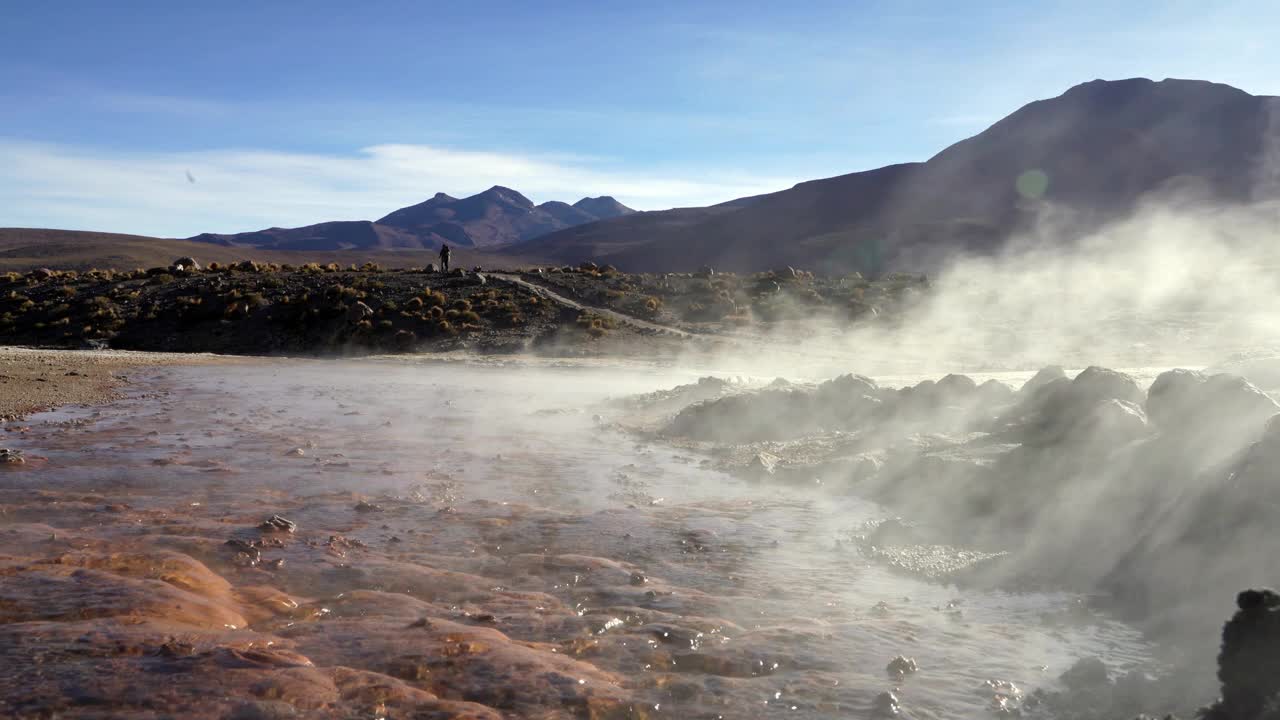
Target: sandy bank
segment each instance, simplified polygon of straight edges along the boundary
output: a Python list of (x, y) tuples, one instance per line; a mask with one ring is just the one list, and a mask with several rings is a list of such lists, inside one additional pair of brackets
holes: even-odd
[(148, 366), (182, 364), (200, 364), (232, 362), (236, 359), (210, 355), (106, 351), (47, 350), (0, 346), (0, 419), (11, 419), (64, 404), (92, 404), (106, 402), (117, 396), (129, 370)]

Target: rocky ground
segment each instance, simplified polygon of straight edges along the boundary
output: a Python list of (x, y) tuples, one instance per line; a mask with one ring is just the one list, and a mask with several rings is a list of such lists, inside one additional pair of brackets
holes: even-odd
[(588, 264), (580, 268), (553, 268), (510, 274), (456, 270), (449, 273), (313, 264), (298, 267), (248, 262), (204, 267), (187, 257), (171, 266), (124, 272), (110, 270), (62, 271), (44, 269), (0, 276), (0, 343), (49, 347), (102, 347), (152, 351), (315, 355), (464, 350), (486, 353), (533, 352), (552, 354), (663, 354), (686, 344), (692, 333), (710, 335), (740, 327), (783, 328), (797, 319), (819, 316), (844, 323), (878, 317), (906, 304), (926, 286), (919, 277), (897, 276), (873, 284), (857, 276), (829, 280), (794, 270), (745, 276), (714, 274), (629, 275)]
[(872, 282), (857, 273), (835, 277), (819, 276), (792, 268), (751, 274), (717, 273), (711, 267), (695, 273), (626, 274), (588, 264), (582, 269), (559, 268), (523, 273), (523, 277), (585, 303), (611, 309), (689, 331), (702, 332), (728, 332), (742, 327), (782, 331), (802, 320), (822, 319), (838, 326), (900, 312), (930, 287), (926, 276), (898, 273)]

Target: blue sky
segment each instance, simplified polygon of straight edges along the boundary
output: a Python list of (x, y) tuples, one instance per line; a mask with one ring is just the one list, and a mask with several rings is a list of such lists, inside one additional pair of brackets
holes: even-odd
[(704, 204), (787, 187), (799, 181), (925, 158), (1033, 100), (1057, 95), (1081, 81), (1139, 76), (1210, 79), (1260, 94), (1280, 94), (1280, 55), (1273, 49), (1280, 8), (1275, 2), (973, 2), (533, 2), (97, 2), (0, 0), (0, 226), (61, 227), (172, 236), (298, 225), (332, 219), (372, 219), (441, 191), (464, 196), (501, 183), (540, 201), (609, 193), (640, 210)]

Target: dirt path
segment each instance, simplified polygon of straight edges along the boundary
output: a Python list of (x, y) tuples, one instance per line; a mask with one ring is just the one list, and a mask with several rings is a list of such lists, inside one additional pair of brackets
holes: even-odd
[(562, 306), (611, 318), (620, 323), (653, 333), (676, 336), (687, 339), (710, 340), (718, 338), (692, 333), (676, 328), (648, 321), (607, 308), (584, 304), (560, 294), (544, 286), (529, 282), (515, 275), (500, 273), (489, 273), (488, 277), (515, 284), (539, 296)]

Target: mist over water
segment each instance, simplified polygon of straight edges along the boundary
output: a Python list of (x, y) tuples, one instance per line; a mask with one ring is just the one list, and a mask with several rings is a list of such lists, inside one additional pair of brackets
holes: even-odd
[[(621, 673), (636, 700), (653, 707), (645, 717), (829, 717), (869, 713), (877, 693), (899, 686), (907, 718), (984, 716), (994, 708), (989, 679), (1027, 689), (1055, 685), (1057, 676), (1081, 657), (1101, 657), (1116, 670), (1153, 669), (1149, 648), (1134, 629), (1088, 608), (1072, 593), (965, 590), (905, 575), (863, 558), (849, 541), (858, 526), (891, 514), (874, 503), (815, 483), (803, 487), (749, 482), (715, 470), (698, 455), (637, 439), (612, 427), (604, 400), (690, 381), (694, 374), (673, 369), (509, 362), (472, 364), (367, 361), (167, 370), (140, 385), (147, 394), (98, 411), (71, 411), (38, 419), (28, 445), (43, 449), (63, 486), (106, 489), (141, 513), (171, 508), (176, 498), (240, 522), (278, 511), (296, 522), (304, 535), (338, 533), (367, 545), (340, 560), (358, 580), (326, 581), (327, 595), (296, 579), (283, 586), (340, 610), (335, 595), (365, 586), (397, 592), (398, 574), (376, 570), (382, 557), (476, 574), (497, 589), (547, 593), (577, 612), (576, 625), (561, 626), (499, 598), (455, 604), (453, 618), (506, 602), (497, 627), (521, 639), (569, 647), (591, 636), (593, 650), (581, 656), (603, 670)], [(648, 577), (643, 587), (613, 586), (608, 564), (618, 562)], [(551, 576), (526, 575), (530, 554), (577, 569)], [(896, 655), (915, 657), (922, 670), (894, 681), (884, 667)], [(296, 546), (275, 551), (299, 569), (317, 561)], [(361, 516), (349, 510), (356, 496), (384, 505), (388, 511)], [(204, 533), (175, 513), (166, 532)], [(372, 643), (386, 619), (361, 611)], [(300, 646), (319, 667), (342, 660)], [(302, 457), (285, 454), (294, 446), (308, 448)], [(404, 504), (416, 492), (428, 498)]]

